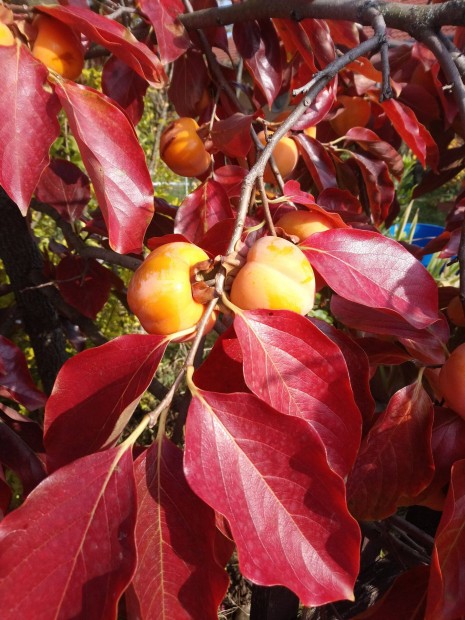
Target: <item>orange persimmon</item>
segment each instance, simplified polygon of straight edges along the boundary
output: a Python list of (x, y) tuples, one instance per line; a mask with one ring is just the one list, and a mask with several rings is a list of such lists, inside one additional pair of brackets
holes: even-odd
[(74, 80), (78, 78), (82, 71), (84, 64), (84, 53), (80, 40), (73, 30), (63, 23), (56, 19), (47, 15), (39, 15), (34, 22), (34, 26), (37, 28), (37, 36), (32, 46), (32, 55), (39, 60), (49, 68), (67, 79)]
[[(295, 141), (291, 138), (285, 136), (277, 143), (273, 151), (273, 157), (281, 176), (285, 179), (291, 174), (296, 167), (299, 155)], [(264, 174), (264, 179), (266, 183), (275, 184), (276, 180), (269, 164), (267, 164)], [(265, 131), (258, 132), (258, 137), (262, 144), (266, 145)], [(271, 132), (268, 137), (271, 137)]]
[(183, 117), (174, 121), (166, 128), (162, 134), (160, 142), (160, 157), (169, 168), (178, 175), (188, 177), (195, 177), (203, 175), (209, 168), (211, 164), (211, 155), (205, 148), (204, 143), (197, 133), (199, 127), (195, 119), (188, 117)]

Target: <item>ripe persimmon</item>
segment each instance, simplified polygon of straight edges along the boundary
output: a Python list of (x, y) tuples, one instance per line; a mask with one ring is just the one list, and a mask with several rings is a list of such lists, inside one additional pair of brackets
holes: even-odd
[[(299, 155), (295, 140), (286, 136), (279, 140), (273, 152), (273, 157), (281, 176), (285, 179), (291, 174), (296, 167)], [(264, 174), (264, 179), (266, 183), (275, 184), (276, 180), (270, 166), (267, 164)], [(257, 136), (263, 145), (266, 145), (265, 131), (260, 131)], [(271, 133), (268, 135), (271, 137)]]
[(15, 38), (12, 32), (6, 24), (2, 23), (0, 23), (0, 46), (9, 46), (14, 44)]
[(315, 277), (312, 267), (302, 251), (291, 242), (279, 237), (266, 236), (259, 239), (251, 248), (248, 253), (246, 262), (236, 275), (232, 285), (230, 297), (233, 304), (240, 308), (251, 310), (257, 309), (284, 310), (291, 310), (303, 315), (307, 314), (314, 305), (315, 291)]
[(465, 343), (458, 346), (451, 354), (440, 370), (439, 377), (439, 387), (447, 405), (458, 414), (465, 419)]
[[(138, 318), (145, 330), (152, 334), (169, 335), (192, 328), (202, 319), (206, 306), (193, 300), (190, 273), (191, 267), (198, 263), (208, 259), (208, 255), (200, 248), (188, 242), (172, 242), (160, 246), (151, 252), (134, 274), (129, 284), (127, 296), (129, 306), (131, 310)], [(207, 328), (212, 329), (214, 321)]]
[(65, 24), (56, 19), (47, 15), (40, 15), (34, 20), (34, 25), (37, 29), (37, 36), (32, 46), (32, 55), (39, 60), (49, 68), (67, 79), (74, 80), (78, 78), (82, 71), (84, 64), (84, 52), (80, 41), (77, 35)]
[(275, 224), (282, 228), (287, 234), (297, 236), (301, 242), (313, 233), (325, 231), (336, 227), (333, 221), (318, 211), (307, 210), (305, 211), (290, 211), (282, 216)]
[(209, 168), (211, 164), (211, 155), (205, 148), (204, 143), (197, 133), (199, 127), (195, 119), (188, 117), (182, 117), (172, 122), (164, 131), (161, 137), (160, 144), (160, 157), (169, 168), (178, 175), (188, 177), (195, 177), (203, 175)]

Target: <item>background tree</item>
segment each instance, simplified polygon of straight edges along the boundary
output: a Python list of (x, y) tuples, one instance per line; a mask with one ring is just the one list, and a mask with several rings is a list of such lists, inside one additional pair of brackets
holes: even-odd
[[(3, 618), (196, 618), (239, 617), (241, 605), (254, 618), (405, 618), (457, 620), (465, 615), (463, 583), (465, 431), (461, 393), (465, 256), (461, 176), (465, 156), (464, 37), (465, 1), (425, 4), (335, 0), (240, 2), (218, 7), (214, 1), (142, 0), (137, 5), (107, 1), (91, 7), (75, 0), (59, 6), (0, 5), (0, 72), (3, 119), (0, 129), (0, 434), (0, 599)], [(429, 204), (429, 213), (442, 207), (444, 230), (420, 247), (408, 214)]]

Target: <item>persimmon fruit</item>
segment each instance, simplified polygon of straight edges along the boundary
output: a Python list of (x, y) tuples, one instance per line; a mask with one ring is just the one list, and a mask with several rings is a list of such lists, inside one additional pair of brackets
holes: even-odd
[[(295, 142), (292, 138), (285, 136), (277, 143), (273, 151), (273, 157), (277, 167), (284, 180), (291, 175), (297, 164), (299, 156), (298, 149)], [(264, 179), (266, 183), (275, 184), (276, 180), (271, 168), (267, 163), (264, 174)], [(257, 136), (262, 144), (265, 146), (267, 142), (266, 143), (265, 131), (260, 131)], [(268, 135), (271, 137), (271, 133)]]
[(440, 370), (439, 377), (439, 387), (447, 405), (459, 415), (465, 419), (465, 343), (458, 346), (451, 354)]
[(73, 80), (77, 79), (83, 70), (84, 62), (84, 52), (80, 41), (76, 34), (65, 24), (47, 15), (39, 15), (33, 23), (37, 29), (37, 36), (32, 46), (32, 55), (39, 60), (49, 68), (67, 79)]
[(0, 23), (0, 46), (10, 46), (14, 44), (15, 38), (12, 32), (6, 24), (2, 23)]
[(291, 242), (279, 237), (266, 236), (259, 239), (250, 249), (247, 256), (246, 262), (238, 272), (232, 284), (230, 296), (232, 303), (240, 308), (248, 310), (262, 309), (279, 310), (290, 310), (303, 315), (307, 314), (314, 305), (315, 293), (315, 277), (312, 267), (302, 251)]
[(164, 131), (161, 137), (160, 144), (160, 157), (169, 168), (178, 175), (188, 177), (197, 177), (202, 175), (207, 172), (211, 164), (211, 155), (205, 148), (204, 143), (197, 133), (199, 127), (195, 119), (188, 117), (182, 117), (172, 122)]
[(465, 326), (465, 316), (462, 304), (459, 296), (454, 296), (450, 301), (447, 307), (447, 315), (452, 324), (461, 327)]
[(369, 101), (360, 97), (353, 97), (342, 95), (338, 97), (338, 102), (342, 104), (342, 108), (337, 113), (330, 121), (330, 125), (338, 136), (344, 136), (353, 127), (365, 127), (369, 122), (371, 114), (371, 105)]
[[(194, 327), (201, 319), (205, 311), (206, 306), (194, 300), (192, 294), (190, 271), (194, 265), (208, 259), (208, 255), (200, 248), (188, 242), (172, 242), (160, 246), (151, 252), (134, 274), (128, 286), (127, 298), (130, 309), (135, 314), (146, 331), (151, 334), (168, 335)], [(208, 332), (212, 329), (214, 321), (211, 321), (207, 328)]]
[(322, 213), (315, 211), (307, 210), (309, 211), (290, 211), (282, 216), (275, 224), (282, 228), (287, 234), (297, 236), (301, 242), (314, 233), (328, 230), (337, 226)]

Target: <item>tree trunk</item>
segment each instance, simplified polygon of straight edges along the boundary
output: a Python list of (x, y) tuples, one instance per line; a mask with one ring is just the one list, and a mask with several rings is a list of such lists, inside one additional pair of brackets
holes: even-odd
[(65, 339), (57, 312), (49, 300), (37, 285), (42, 280), (43, 266), (42, 258), (25, 219), (21, 214), (17, 206), (0, 187), (0, 258), (9, 277), (13, 289), (25, 330), (29, 337), (33, 348), (38, 372), (45, 392), (50, 393), (59, 370), (67, 358), (65, 346)]

